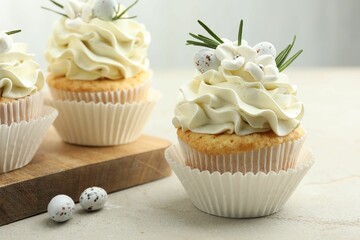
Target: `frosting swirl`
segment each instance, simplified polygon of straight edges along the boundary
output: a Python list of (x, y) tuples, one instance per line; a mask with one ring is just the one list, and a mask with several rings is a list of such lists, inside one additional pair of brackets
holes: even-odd
[(296, 97), (296, 87), (290, 84), (286, 75), (278, 71), (274, 57), (270, 54), (260, 54), (253, 48), (244, 43), (240, 47), (228, 41), (218, 46), (215, 53), (221, 63), (218, 69), (211, 69), (197, 76), (192, 80), (181, 87), (179, 101), (176, 107), (173, 123), (176, 128), (181, 128), (185, 131), (189, 130), (193, 132), (211, 134), (227, 133), (231, 134), (244, 135), (272, 130), (279, 136), (284, 136), (288, 134), (299, 125), (304, 113), (303, 105)]
[(66, 76), (70, 80), (96, 80), (104, 78), (109, 79), (120, 79), (132, 77), (148, 68), (149, 62), (147, 56), (147, 51), (150, 41), (150, 35), (142, 24), (130, 19), (123, 19), (120, 21), (104, 21), (97, 18), (94, 18), (86, 22), (79, 17), (74, 19), (61, 18), (55, 25), (52, 36), (49, 41), (49, 45), (45, 55), (49, 65), (48, 70), (56, 77)]
[(39, 66), (33, 59), (33, 55), (26, 53), (27, 49), (26, 44), (20, 43), (14, 43), (11, 49), (7, 52), (0, 54), (0, 96), (4, 98), (16, 99), (25, 97), (33, 93), (42, 89), (44, 85), (44, 76)]

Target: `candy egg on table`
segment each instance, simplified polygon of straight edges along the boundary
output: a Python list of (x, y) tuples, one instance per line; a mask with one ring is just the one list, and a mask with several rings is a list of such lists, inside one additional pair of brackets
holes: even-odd
[(0, 33), (0, 55), (1, 53), (5, 53), (9, 51), (10, 51), (11, 47), (12, 49), (13, 41), (12, 39), (7, 33), (3, 32), (4, 33)]
[(210, 49), (203, 49), (196, 53), (196, 54), (194, 58), (194, 62), (197, 69), (202, 73), (212, 69), (217, 70), (220, 64), (220, 62), (218, 58), (216, 57), (215, 52), (214, 50)]
[(115, 0), (97, 0), (95, 3), (93, 10), (94, 16), (95, 16), (103, 20), (108, 21), (112, 20), (118, 5)]
[(64, 222), (70, 219), (75, 209), (75, 204), (74, 202), (69, 196), (65, 195), (58, 195), (51, 199), (51, 200), (48, 205), (47, 210), (50, 217), (53, 221), (58, 222)]
[(264, 55), (273, 55), (271, 56), (276, 57), (276, 50), (273, 44), (272, 44), (268, 42), (260, 42), (254, 46), (254, 48), (257, 52), (258, 57), (259, 56)]
[(97, 187), (92, 187), (85, 189), (81, 195), (80, 196), (79, 201), (82, 208), (88, 211), (95, 211), (100, 209), (103, 208), (107, 200), (107, 193), (103, 188)]

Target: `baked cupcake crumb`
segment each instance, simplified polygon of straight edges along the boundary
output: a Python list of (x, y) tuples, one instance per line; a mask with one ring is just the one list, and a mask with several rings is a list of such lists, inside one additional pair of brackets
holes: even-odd
[(189, 131), (183, 131), (179, 128), (177, 132), (178, 137), (184, 142), (196, 150), (202, 153), (207, 154), (213, 155), (224, 154), (239, 153), (254, 150), (271, 146), (275, 146), (283, 143), (296, 140), (301, 138), (305, 133), (304, 129), (300, 126), (289, 134), (285, 136), (278, 136), (272, 131), (261, 133), (255, 133), (243, 136), (239, 136), (235, 134), (205, 134), (197, 133)]
[(106, 79), (94, 80), (71, 80), (64, 77), (55, 77), (50, 74), (47, 78), (47, 82), (49, 86), (58, 90), (74, 92), (105, 92), (131, 89), (137, 86), (144, 84), (149, 78), (150, 73), (147, 71), (143, 71), (135, 76), (130, 78), (115, 80)]

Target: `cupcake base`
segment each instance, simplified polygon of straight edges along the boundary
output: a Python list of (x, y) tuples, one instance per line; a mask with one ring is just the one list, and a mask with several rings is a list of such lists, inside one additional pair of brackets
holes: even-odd
[(55, 122), (54, 126), (60, 136), (64, 141), (72, 144), (88, 146), (112, 146), (130, 143), (138, 139), (156, 103), (159, 99), (161, 95), (158, 91), (151, 90), (146, 101), (121, 104), (85, 102), (72, 101), (66, 100), (46, 100), (45, 103), (55, 108), (59, 111), (59, 116)]
[(198, 169), (201, 171), (207, 170), (210, 172), (217, 172), (224, 173), (226, 172), (235, 173), (239, 172), (246, 173), (250, 172), (255, 174), (259, 172), (268, 173), (272, 171), (277, 172), (281, 170), (285, 170), (296, 167), (298, 162), (298, 157), (306, 137), (303, 136), (297, 140), (285, 142), (281, 144), (238, 153), (222, 154), (212, 155), (214, 154), (206, 154), (198, 151), (184, 142), (179, 138), (179, 143), (185, 157), (185, 164), (194, 169)]
[(41, 110), (43, 105), (43, 92), (37, 92), (35, 93), (20, 99), (6, 101), (4, 102), (0, 102), (0, 124), (4, 124), (9, 125), (15, 122), (18, 123), (22, 121), (29, 121), (38, 117), (42, 114)]
[(84, 102), (106, 103), (121, 104), (135, 102), (146, 101), (149, 90), (151, 86), (152, 71), (147, 72), (143, 72), (132, 78), (117, 80), (95, 80), (91, 81), (81, 80), (70, 80), (64, 77), (60, 78), (55, 78), (51, 75), (48, 76), (47, 81), (52, 97), (56, 100), (85, 101)]
[(192, 202), (198, 209), (212, 215), (233, 218), (250, 218), (266, 216), (275, 213), (280, 210), (292, 194), (297, 186), (315, 161), (311, 151), (307, 148), (303, 148), (299, 156), (299, 163), (297, 167), (286, 171), (270, 172), (266, 174), (262, 172), (255, 174), (249, 172), (245, 174), (239, 172), (232, 174), (228, 172), (221, 174), (219, 172), (199, 171), (199, 169), (192, 169), (185, 165), (185, 158), (178, 144), (166, 149), (165, 156), (173, 170), (178, 177)]
[(0, 173), (8, 172), (22, 167), (26, 165), (31, 161), (42, 141), (48, 129), (59, 113), (54, 109), (49, 107), (43, 107), (40, 117), (29, 121), (22, 121), (19, 123), (13, 123), (10, 125), (0, 125)]

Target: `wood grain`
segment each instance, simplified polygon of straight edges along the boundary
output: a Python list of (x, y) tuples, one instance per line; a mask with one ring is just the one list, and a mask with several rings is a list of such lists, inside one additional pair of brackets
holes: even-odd
[(51, 198), (59, 194), (65, 194), (70, 196), (77, 202), (82, 191), (88, 187), (97, 186), (104, 188), (109, 193), (131, 187), (152, 181), (171, 175), (171, 170), (164, 158), (164, 151), (170, 144), (168, 141), (148, 136), (143, 136), (134, 143), (116, 147), (87, 147), (71, 145), (64, 143), (57, 135), (55, 131), (51, 128), (39, 149), (32, 162), (27, 166), (21, 169), (8, 173), (0, 174), (0, 226), (21, 219), (41, 213), (46, 211), (47, 205)]

